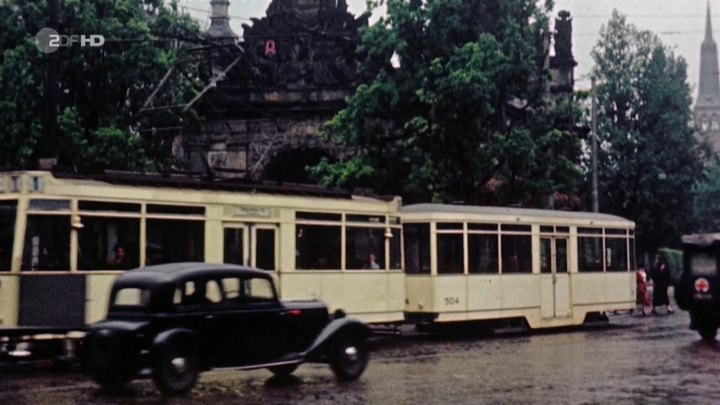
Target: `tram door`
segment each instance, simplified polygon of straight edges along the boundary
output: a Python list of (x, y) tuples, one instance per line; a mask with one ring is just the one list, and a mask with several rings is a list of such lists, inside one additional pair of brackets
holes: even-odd
[(541, 295), (541, 314), (543, 318), (553, 318), (560, 317), (565, 318), (570, 316), (570, 283), (568, 271), (568, 239), (555, 237), (540, 237), (540, 245)]
[(228, 263), (244, 265), (270, 271), (276, 270), (277, 258), (276, 240), (277, 234), (276, 227), (272, 225), (245, 223), (227, 224), (224, 230), (224, 262)]

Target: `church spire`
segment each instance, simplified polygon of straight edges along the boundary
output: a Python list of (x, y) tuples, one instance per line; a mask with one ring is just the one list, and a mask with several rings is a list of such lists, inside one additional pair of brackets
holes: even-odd
[(701, 46), (701, 56), (699, 88), (697, 104), (716, 104), (720, 99), (720, 89), (717, 47), (715, 42), (712, 37), (711, 16), (709, 2), (708, 0), (707, 7), (705, 37)]
[(712, 41), (712, 32), (711, 19), (711, 15), (709, 3), (709, 0), (707, 2), (706, 20), (705, 35), (705, 41), (709, 41), (708, 40)]

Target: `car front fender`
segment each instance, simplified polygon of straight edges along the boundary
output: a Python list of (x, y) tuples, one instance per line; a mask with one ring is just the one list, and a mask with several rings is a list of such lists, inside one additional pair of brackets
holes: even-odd
[(302, 355), (310, 361), (323, 361), (327, 355), (328, 350), (336, 339), (345, 336), (356, 336), (365, 339), (371, 335), (371, 329), (363, 323), (357, 320), (349, 318), (340, 318), (332, 321), (321, 331), (312, 344)]
[(178, 341), (179, 340), (190, 342), (194, 344), (198, 344), (199, 342), (196, 333), (189, 329), (181, 328), (172, 328), (164, 331), (158, 334), (153, 338), (152, 347), (163, 347)]

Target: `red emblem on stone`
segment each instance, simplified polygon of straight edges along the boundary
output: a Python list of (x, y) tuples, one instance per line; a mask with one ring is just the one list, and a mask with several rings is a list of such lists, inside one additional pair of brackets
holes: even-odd
[(268, 57), (272, 57), (276, 56), (277, 52), (276, 44), (274, 40), (270, 39), (265, 42), (264, 54)]
[(707, 293), (709, 290), (710, 285), (708, 281), (704, 278), (700, 278), (696, 280), (694, 284), (695, 288), (696, 291), (702, 293)]

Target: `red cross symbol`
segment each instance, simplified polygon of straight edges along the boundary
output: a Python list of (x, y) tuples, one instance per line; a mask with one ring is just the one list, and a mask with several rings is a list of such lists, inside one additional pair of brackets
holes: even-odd
[(710, 285), (709, 284), (707, 280), (703, 278), (700, 278), (695, 281), (695, 288), (697, 292), (703, 293), (707, 293), (709, 290)]

